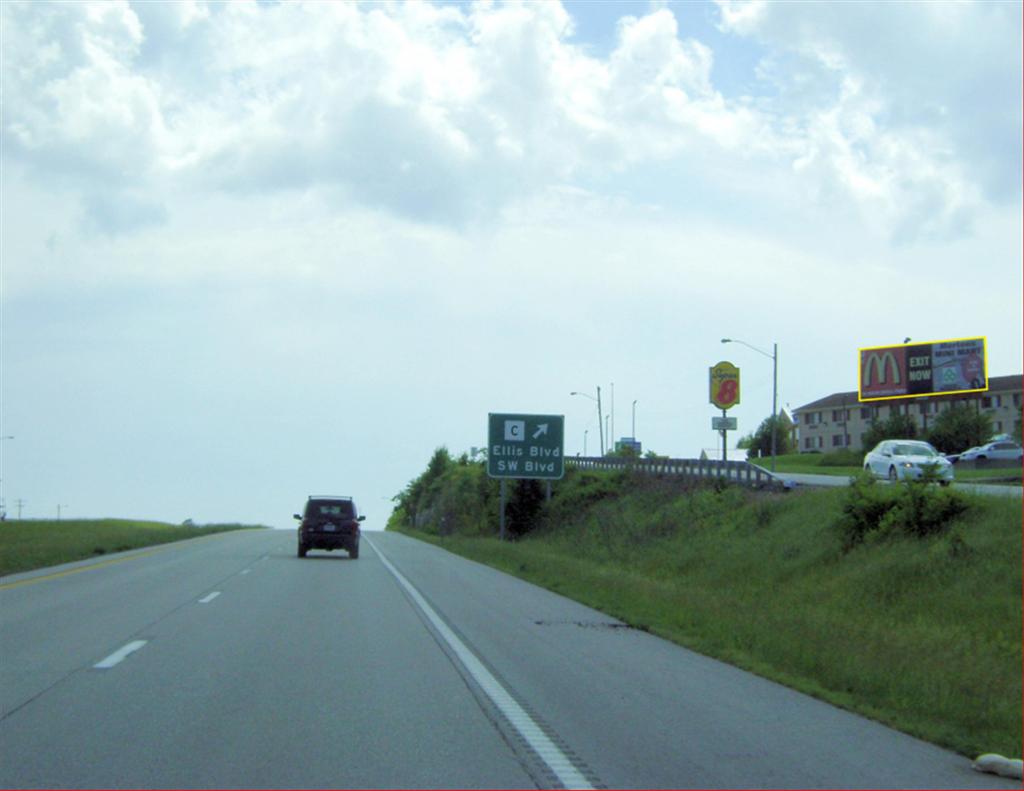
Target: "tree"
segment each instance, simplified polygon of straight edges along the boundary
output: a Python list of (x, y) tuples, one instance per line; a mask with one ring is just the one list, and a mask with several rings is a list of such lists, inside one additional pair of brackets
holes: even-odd
[(992, 418), (986, 413), (981, 412), (967, 402), (954, 405), (936, 418), (928, 433), (928, 440), (938, 449), (946, 453), (959, 453), (971, 447), (985, 444), (993, 432)]
[(738, 441), (736, 445), (737, 449), (750, 449), (753, 444), (755, 435), (752, 431), (742, 437)]
[(906, 414), (895, 414), (884, 420), (875, 420), (863, 438), (863, 446), (866, 451), (872, 449), (881, 441), (891, 439), (914, 439), (917, 435), (917, 427), (912, 417)]
[(774, 425), (775, 443), (775, 455), (783, 455), (794, 452), (792, 437), (792, 422), (784, 412), (774, 417), (770, 416), (764, 419), (754, 434), (748, 449), (748, 455), (753, 458), (760, 456), (772, 456), (772, 434)]

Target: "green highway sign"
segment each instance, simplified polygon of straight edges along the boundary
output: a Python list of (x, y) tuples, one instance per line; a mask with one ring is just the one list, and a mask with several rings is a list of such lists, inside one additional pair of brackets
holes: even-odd
[(564, 416), (557, 415), (496, 414), (491, 412), (488, 417), (488, 476), (497, 478), (561, 479), (564, 473)]

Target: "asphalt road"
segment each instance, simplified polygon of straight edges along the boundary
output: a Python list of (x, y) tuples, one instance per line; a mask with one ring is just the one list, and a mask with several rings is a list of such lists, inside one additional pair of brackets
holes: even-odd
[(553, 787), (1020, 788), (1018, 783), (971, 771), (968, 760), (638, 631), (552, 593), (400, 535), (368, 533), (358, 562), (338, 553), (296, 558), (292, 532), (245, 531), (0, 580), (0, 784), (4, 787), (374, 787)]

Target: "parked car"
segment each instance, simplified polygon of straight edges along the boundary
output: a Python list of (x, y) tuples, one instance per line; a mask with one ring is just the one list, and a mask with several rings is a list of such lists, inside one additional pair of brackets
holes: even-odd
[(972, 448), (960, 454), (958, 461), (983, 461), (991, 459), (996, 460), (1004, 460), (1021, 461), (1024, 453), (1020, 445), (1012, 441), (995, 441), (979, 447)]
[(359, 554), (360, 524), (366, 517), (359, 515), (352, 497), (320, 496), (310, 496), (307, 501), (303, 515), (294, 514), (294, 518), (299, 520), (297, 556), (303, 559), (310, 549), (322, 549), (330, 551), (336, 549), (345, 549), (351, 559), (357, 559)]
[(926, 470), (933, 470), (939, 483), (946, 486), (954, 480), (954, 470), (952, 464), (931, 445), (927, 442), (914, 440), (883, 440), (865, 456), (864, 470), (875, 477), (888, 479), (892, 481), (922, 478)]

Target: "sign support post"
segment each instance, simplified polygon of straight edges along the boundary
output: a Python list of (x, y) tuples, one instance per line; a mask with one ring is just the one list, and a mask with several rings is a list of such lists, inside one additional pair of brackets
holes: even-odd
[(727, 430), (725, 427), (726, 423), (725, 420), (727, 417), (727, 412), (724, 408), (722, 411), (723, 423), (723, 427), (721, 432), (723, 448), (723, 462), (727, 461)]
[(506, 518), (505, 514), (506, 504), (506, 479), (502, 478), (500, 481), (500, 506), (499, 511), (500, 515), (499, 519), (500, 527), (500, 540), (504, 542), (506, 535)]

